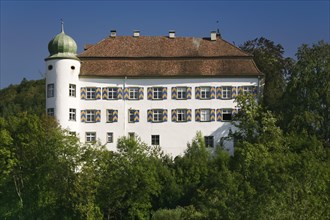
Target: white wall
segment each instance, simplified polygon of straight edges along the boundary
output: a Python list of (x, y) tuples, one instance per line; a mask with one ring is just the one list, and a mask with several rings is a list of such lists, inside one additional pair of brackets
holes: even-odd
[[(97, 132), (97, 138), (101, 143), (106, 145), (110, 150), (116, 150), (116, 139), (131, 132), (135, 132), (145, 142), (150, 145), (151, 143), (151, 135), (160, 135), (160, 144), (164, 151), (175, 156), (183, 153), (187, 146), (187, 142), (191, 142), (197, 131), (201, 131), (204, 136), (213, 135), (216, 141), (220, 141), (220, 137), (226, 136), (231, 126), (229, 122), (195, 122), (195, 109), (202, 108), (209, 108), (213, 109), (226, 108), (235, 108), (235, 103), (231, 100), (221, 100), (217, 99), (205, 100), (201, 100), (195, 99), (195, 86), (247, 86), (249, 85), (258, 86), (258, 78), (186, 78), (146, 79), (138, 78), (132, 79), (128, 78), (125, 83), (125, 78), (117, 79), (112, 78), (110, 79), (80, 78), (79, 88), (77, 82), (77, 97), (73, 100), (67, 98), (66, 93), (59, 97), (67, 101), (58, 104), (63, 105), (63, 109), (67, 109), (67, 113), (58, 115), (60, 123), (64, 128), (69, 127), (72, 131), (76, 131), (82, 141), (85, 142), (85, 132)], [(80, 87), (124, 87), (124, 83), (128, 87), (144, 87), (144, 100), (80, 100)], [(168, 109), (168, 122), (156, 123), (147, 122), (147, 110), (157, 108)], [(80, 123), (80, 110), (85, 109), (96, 109), (101, 110), (101, 122), (97, 123)], [(176, 86), (188, 86), (192, 87), (192, 99), (188, 100), (171, 100), (171, 88)], [(192, 122), (172, 122), (171, 117), (171, 109), (184, 108), (192, 109)], [(158, 86), (167, 87), (167, 100), (147, 100), (147, 87)], [(128, 109), (140, 109), (140, 122), (136, 123), (127, 123)], [(114, 109), (118, 110), (118, 122), (110, 123), (106, 123), (106, 109)], [(72, 105), (77, 106), (77, 121), (69, 124), (66, 120), (69, 110)], [(106, 144), (106, 132), (114, 132), (114, 143), (110, 143)], [(231, 152), (232, 150), (232, 144), (228, 143)], [(68, 80), (64, 84), (69, 84)]]

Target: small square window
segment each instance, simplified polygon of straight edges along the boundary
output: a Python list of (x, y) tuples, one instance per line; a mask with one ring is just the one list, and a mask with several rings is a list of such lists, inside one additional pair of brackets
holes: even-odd
[(214, 146), (214, 136), (204, 136), (205, 145), (206, 147), (210, 147), (213, 148)]
[(108, 132), (107, 135), (107, 143), (113, 143), (113, 132)]
[(96, 140), (96, 132), (86, 132), (86, 142), (95, 142)]
[(133, 132), (129, 132), (128, 135), (130, 139), (135, 139), (135, 133)]
[(55, 109), (53, 108), (48, 108), (47, 111), (47, 115), (50, 116), (54, 116), (55, 114)]
[(48, 84), (47, 87), (47, 98), (54, 97), (54, 92), (55, 94), (54, 88), (54, 84)]
[(72, 97), (76, 97), (76, 85), (73, 84), (69, 84), (69, 96)]
[(151, 135), (151, 144), (154, 145), (160, 145), (160, 136), (158, 135)]
[(69, 120), (72, 121), (76, 121), (76, 109), (70, 108), (69, 111)]

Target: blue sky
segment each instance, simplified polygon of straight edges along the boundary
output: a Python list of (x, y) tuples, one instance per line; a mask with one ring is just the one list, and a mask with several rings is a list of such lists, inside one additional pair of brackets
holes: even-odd
[(330, 23), (329, 12), (330, 8), (329, 1), (206, 1), (5, 1), (1, 0), (1, 73), (0, 84), (1, 88), (20, 83), (24, 77), (28, 79), (41, 79), (45, 71), (44, 59), (49, 55), (47, 47), (49, 41), (60, 32), (60, 19), (64, 19), (65, 32), (76, 40), (78, 47), (78, 52), (82, 52), (84, 44), (95, 43), (107, 37), (112, 29), (116, 29), (118, 35), (132, 35), (133, 30), (141, 30), (141, 35), (156, 36), (166, 36), (169, 30), (176, 30), (176, 36), (183, 36), (208, 37), (211, 31), (219, 28), (223, 38), (228, 41), (240, 45), (246, 41), (262, 36), (282, 45), (285, 50), (285, 56), (294, 57), (298, 47), (303, 43), (312, 44), (320, 40), (329, 41), (329, 33)]

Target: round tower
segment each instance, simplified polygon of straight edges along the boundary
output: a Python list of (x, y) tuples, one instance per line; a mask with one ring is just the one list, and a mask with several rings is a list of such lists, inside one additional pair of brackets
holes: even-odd
[(79, 83), (80, 61), (77, 55), (77, 44), (72, 38), (64, 33), (63, 21), (61, 32), (54, 37), (48, 44), (48, 48), (50, 55), (45, 59), (46, 63), (46, 110), (49, 115), (53, 115), (62, 127), (62, 128), (67, 129), (73, 132), (78, 132), (79, 127), (78, 125), (80, 121), (78, 117), (80, 112), (79, 107)]

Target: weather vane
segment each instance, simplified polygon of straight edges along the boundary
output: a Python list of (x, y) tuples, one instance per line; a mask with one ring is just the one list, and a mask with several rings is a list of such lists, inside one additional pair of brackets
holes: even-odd
[(64, 32), (64, 22), (62, 18), (60, 19), (61, 21), (61, 32)]

